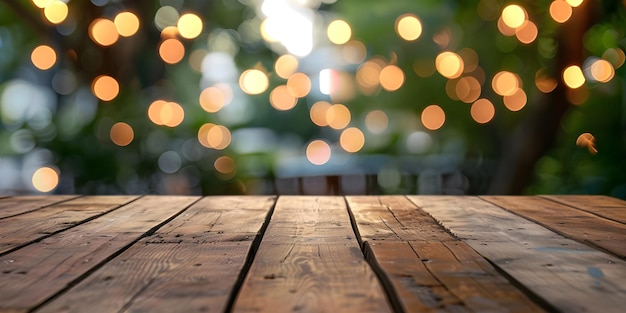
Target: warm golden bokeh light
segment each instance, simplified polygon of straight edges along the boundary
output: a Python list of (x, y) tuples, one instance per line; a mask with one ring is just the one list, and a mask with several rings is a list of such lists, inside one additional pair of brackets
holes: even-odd
[(157, 100), (152, 102), (148, 109), (148, 117), (154, 124), (158, 125), (162, 125), (170, 127), (175, 127), (181, 124), (184, 119), (184, 109), (178, 104), (174, 102), (169, 102), (162, 100)]
[(115, 24), (113, 21), (106, 19), (100, 18), (96, 19), (90, 24), (89, 31), (90, 38), (96, 43), (100, 45), (105, 47), (110, 46), (116, 43), (119, 38), (119, 34)]
[(296, 72), (299, 64), (297, 58), (292, 55), (283, 55), (278, 58), (275, 62), (274, 68), (277, 75), (284, 79), (288, 79), (292, 74)]
[(527, 102), (527, 98), (526, 94), (523, 89), (519, 88), (518, 88), (516, 92), (511, 95), (505, 96), (503, 97), (503, 101), (506, 107), (511, 111), (517, 111), (521, 110), (525, 106)]
[(542, 92), (545, 93), (549, 93), (553, 91), (556, 87), (558, 83), (557, 80), (548, 76), (545, 69), (541, 69), (536, 72), (535, 77), (535, 84), (538, 89)]
[(466, 73), (470, 73), (477, 69), (478, 65), (478, 55), (474, 49), (470, 48), (464, 48), (458, 51), (458, 55), (462, 58), (464, 64), (464, 68), (463, 72)]
[(127, 146), (133, 141), (134, 137), (134, 132), (132, 127), (126, 123), (122, 122), (119, 122), (114, 124), (111, 128), (110, 133), (110, 138), (113, 143), (119, 146)]
[(36, 7), (43, 9), (51, 0), (31, 0)]
[(462, 58), (457, 54), (453, 52), (448, 51), (444, 51), (438, 55), (435, 60), (436, 68), (439, 73), (443, 76), (449, 79), (453, 79), (459, 77), (463, 73), (464, 67), (464, 63)]
[(236, 172), (236, 164), (233, 158), (232, 158), (228, 156), (220, 156), (215, 160), (214, 165), (216, 171), (222, 174), (223, 174), (223, 178), (229, 179), (233, 177)]
[(311, 89), (311, 80), (306, 74), (302, 73), (293, 73), (288, 79), (286, 84), (289, 92), (291, 95), (297, 98), (301, 98), (307, 96)]
[(57, 60), (57, 56), (55, 50), (49, 46), (45, 45), (41, 45), (32, 50), (31, 56), (31, 61), (35, 67), (41, 70), (47, 70), (51, 68), (55, 65)]
[(170, 39), (175, 38), (179, 35), (178, 28), (175, 26), (167, 26), (169, 27), (165, 27), (161, 32), (161, 39), (165, 40), (166, 39)]
[(404, 14), (397, 18), (395, 24), (395, 29), (397, 34), (403, 39), (407, 41), (413, 41), (419, 38), (422, 32), (422, 25), (419, 19), (415, 15), (411, 14)]
[(331, 128), (339, 130), (339, 129), (343, 129), (348, 126), (351, 120), (351, 114), (349, 110), (345, 105), (341, 104), (335, 104), (327, 109), (326, 114), (326, 119), (328, 124)]
[(134, 35), (138, 32), (140, 25), (140, 21), (138, 17), (134, 13), (125, 11), (127, 12), (121, 12), (115, 16), (114, 21), (117, 31), (121, 37), (129, 37)]
[(114, 99), (119, 93), (119, 85), (117, 81), (113, 77), (106, 75), (97, 76), (93, 81), (91, 86), (93, 94), (99, 99), (103, 101), (110, 101)]
[(386, 65), (380, 72), (379, 76), (379, 80), (380, 84), (384, 90), (389, 91), (395, 91), (399, 89), (404, 84), (405, 78), (404, 73), (401, 68), (395, 65)]
[(592, 154), (596, 154), (599, 152), (598, 151), (595, 144), (595, 137), (590, 133), (583, 133), (577, 137), (576, 144), (577, 146), (587, 148), (590, 153)]
[(515, 30), (515, 34), (517, 38), (520, 42), (524, 44), (528, 44), (532, 43), (536, 39), (538, 35), (538, 31), (537, 27), (533, 22), (528, 20), (524, 22), (522, 26), (521, 26)]
[(471, 116), (477, 123), (483, 124), (487, 123), (492, 120), (495, 114), (495, 108), (493, 104), (488, 99), (482, 98), (473, 103), (470, 110)]
[(41, 167), (33, 173), (31, 181), (33, 186), (37, 191), (42, 192), (49, 192), (53, 190), (58, 186), (59, 182), (59, 173), (54, 169), (50, 167)]
[(350, 25), (346, 21), (342, 20), (333, 20), (328, 26), (327, 31), (327, 35), (329, 39), (332, 43), (340, 45), (347, 43), (350, 39), (352, 35), (352, 31)]
[(378, 86), (379, 82), (379, 76), (382, 69), (382, 66), (376, 62), (372, 60), (367, 61), (358, 67), (357, 71), (356, 76), (357, 83), (361, 86), (365, 88), (374, 88)]
[(311, 106), (310, 111), (310, 118), (312, 122), (316, 125), (321, 127), (328, 126), (328, 122), (326, 116), (326, 114), (331, 105), (328, 101), (318, 101)]
[(566, 68), (563, 72), (562, 78), (565, 84), (570, 88), (576, 89), (582, 86), (585, 82), (585, 78), (583, 73), (580, 67), (575, 65), (573, 65)]
[(183, 44), (177, 39), (171, 38), (172, 39), (167, 39), (162, 42), (159, 47), (158, 51), (161, 58), (165, 63), (171, 64), (175, 64), (181, 61), (185, 54), (185, 48)]
[(263, 71), (256, 69), (248, 69), (243, 72), (240, 76), (239, 81), (239, 85), (243, 92), (250, 95), (255, 95), (260, 94), (266, 91), (269, 86), (269, 80), (267, 76)]
[(319, 140), (314, 140), (309, 143), (306, 149), (306, 156), (309, 161), (310, 162), (315, 165), (322, 165), (326, 163), (330, 160), (331, 154), (331, 150), (329, 145), (325, 141)]
[(57, 0), (51, 0), (46, 3), (44, 10), (44, 15), (48, 21), (54, 24), (59, 24), (63, 22), (67, 18), (69, 11), (67, 4), (61, 1)]
[(201, 106), (206, 112), (211, 113), (215, 113), (222, 109), (227, 103), (228, 95), (224, 92), (224, 88), (220, 88), (216, 86), (212, 86), (204, 89), (200, 94), (199, 98), (199, 102)]
[(502, 20), (508, 27), (513, 28), (517, 28), (521, 26), (527, 18), (526, 12), (524, 8), (516, 4), (512, 4), (505, 7), (502, 11)]
[(514, 36), (515, 34), (515, 28), (512, 28), (506, 25), (502, 19), (501, 17), (500, 17), (497, 22), (497, 27), (500, 33), (504, 35), (505, 36)]
[(203, 24), (202, 19), (198, 16), (192, 13), (183, 14), (178, 20), (177, 26), (179, 33), (183, 38), (188, 39), (193, 39), (198, 37), (202, 32), (203, 28)]
[(281, 111), (285, 111), (294, 108), (297, 103), (297, 98), (293, 96), (289, 89), (286, 85), (279, 85), (273, 89), (270, 93), (269, 99), (271, 106), (277, 110)]
[(347, 152), (351, 153), (355, 153), (359, 151), (363, 148), (365, 142), (365, 138), (363, 132), (359, 129), (355, 127), (351, 127), (346, 129), (341, 133), (340, 138), (340, 146)]
[(467, 103), (471, 103), (475, 101), (480, 97), (481, 91), (481, 86), (479, 82), (476, 78), (469, 76), (463, 77), (458, 80), (455, 85), (455, 89), (456, 97), (463, 102)]
[(602, 58), (608, 61), (613, 65), (614, 69), (617, 69), (621, 67), (626, 61), (626, 55), (622, 49), (618, 48), (609, 48), (603, 53)]
[(506, 71), (502, 71), (497, 73), (494, 77), (492, 81), (492, 88), (498, 95), (503, 96), (511, 95), (517, 91), (517, 89), (521, 87), (519, 79), (516, 75), (510, 72)]
[(211, 123), (206, 123), (201, 126), (198, 132), (198, 139), (201, 144), (206, 147), (218, 150), (222, 150), (229, 146), (231, 142), (231, 134), (229, 130), (224, 126)]
[(593, 62), (590, 68), (590, 74), (596, 81), (604, 83), (609, 82), (613, 78), (615, 74), (615, 70), (610, 62), (601, 59)]
[(573, 7), (577, 7), (581, 5), (584, 1), (585, 0), (566, 0), (566, 1), (569, 5)]
[(360, 41), (353, 40), (346, 43), (343, 47), (342, 51), (342, 55), (345, 61), (352, 64), (359, 64), (363, 62), (367, 56), (367, 50), (365, 44)]
[(365, 117), (365, 123), (367, 130), (374, 134), (380, 134), (384, 132), (388, 127), (389, 121), (388, 117), (386, 113), (380, 110), (373, 110), (368, 113)]
[(443, 110), (440, 106), (434, 104), (426, 107), (422, 112), (421, 117), (421, 121), (423, 125), (426, 129), (432, 130), (436, 130), (441, 128), (445, 122), (445, 114)]
[(564, 23), (569, 20), (572, 15), (572, 7), (564, 0), (556, 0), (551, 3), (549, 8), (549, 12), (552, 19), (559, 23)]

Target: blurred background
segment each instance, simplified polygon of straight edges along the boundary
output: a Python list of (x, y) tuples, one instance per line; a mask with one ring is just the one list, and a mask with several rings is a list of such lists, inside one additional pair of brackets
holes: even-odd
[(1, 0), (0, 5), (0, 194), (56, 193), (87, 194), (257, 194), (324, 193), (503, 194), (604, 194), (626, 199), (626, 74), (625, 63), (626, 1), (560, 0), (505, 1), (399, 0), (198, 0)]

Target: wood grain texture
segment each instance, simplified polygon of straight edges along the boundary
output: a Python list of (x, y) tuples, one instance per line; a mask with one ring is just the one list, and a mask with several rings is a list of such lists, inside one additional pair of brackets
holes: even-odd
[(232, 289), (245, 262), (254, 238), (261, 228), (275, 201), (274, 197), (205, 197), (151, 235), (141, 240), (103, 266), (83, 281), (44, 307), (39, 312), (58, 312), (63, 311), (84, 312), (96, 307), (105, 312), (131, 311), (136, 312), (220, 312), (225, 309)]
[(488, 196), (482, 198), (509, 211), (542, 225), (558, 233), (575, 240), (601, 248), (623, 259), (626, 259), (626, 225), (615, 221), (611, 220), (540, 197), (514, 196)]
[(33, 211), (0, 220), (0, 255), (5, 252), (25, 245), (42, 238), (69, 228), (84, 221), (110, 211), (137, 198), (130, 196), (118, 196), (110, 197), (106, 204), (102, 204), (101, 197), (95, 196), (90, 196), (55, 204)]
[(8, 197), (6, 198), (0, 199), (0, 219), (9, 217), (40, 209), (40, 208), (59, 203), (78, 197), (79, 196), (66, 195), (58, 196), (60, 195), (48, 196), (33, 195), (31, 196)]
[(546, 198), (561, 203), (610, 219), (621, 223), (626, 224), (626, 201), (608, 196), (593, 196), (571, 195), (559, 195), (557, 196), (543, 196)]
[(397, 307), (406, 312), (437, 312), (441, 311), (456, 312), (538, 312), (542, 310), (496, 271), (491, 265), (472, 249), (449, 234), (429, 216), (404, 197), (396, 196), (384, 196), (380, 197), (347, 197), (349, 208), (353, 215), (364, 245), (367, 258), (383, 276), (388, 288), (392, 288), (396, 295)]
[(29, 310), (61, 291), (94, 268), (169, 219), (196, 201), (197, 197), (169, 197), (147, 196), (88, 222), (52, 236), (0, 257), (0, 310)]
[(286, 196), (279, 198), (270, 222), (248, 274), (237, 297), (233, 311), (238, 312), (283, 312), (292, 311), (315, 312), (383, 312), (390, 311), (384, 292), (372, 270), (364, 259), (353, 232), (343, 197), (290, 197)]
[(626, 262), (615, 257), (598, 251), (555, 233), (543, 227), (478, 198), (472, 197), (409, 196), (412, 201), (432, 216), (452, 233), (536, 295), (546, 301), (551, 307), (564, 312), (623, 312), (623, 301), (626, 297)]

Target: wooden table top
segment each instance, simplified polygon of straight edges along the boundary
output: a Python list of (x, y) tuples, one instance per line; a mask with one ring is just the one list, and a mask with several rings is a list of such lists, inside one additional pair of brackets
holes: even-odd
[(623, 312), (626, 301), (626, 201), (602, 196), (306, 196), (141, 196), (17, 196), (0, 198), (0, 312), (247, 312), (251, 311), (348, 312)]

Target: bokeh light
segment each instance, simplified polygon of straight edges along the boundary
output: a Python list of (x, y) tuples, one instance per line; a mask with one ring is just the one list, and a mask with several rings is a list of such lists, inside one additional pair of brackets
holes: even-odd
[(363, 62), (367, 56), (367, 50), (365, 45), (362, 41), (353, 40), (346, 43), (343, 47), (342, 51), (342, 55), (345, 61), (352, 64), (359, 64)]
[(570, 88), (576, 89), (582, 86), (585, 82), (585, 78), (583, 73), (580, 67), (576, 65), (573, 65), (568, 67), (564, 70), (562, 75), (564, 83)]
[(497, 27), (500, 33), (505, 36), (514, 36), (516, 32), (515, 33), (515, 28), (512, 28), (505, 24), (502, 18), (500, 17), (497, 22)]
[(318, 101), (311, 106), (310, 111), (310, 118), (312, 122), (316, 125), (321, 127), (328, 126), (328, 121), (326, 117), (327, 112), (331, 105), (328, 101)]
[(333, 20), (328, 26), (327, 31), (327, 35), (329, 39), (332, 43), (340, 45), (347, 43), (350, 39), (352, 35), (352, 31), (350, 25), (346, 21), (342, 20)]
[(239, 79), (239, 85), (243, 92), (250, 95), (255, 95), (260, 94), (266, 91), (269, 85), (269, 80), (267, 76), (263, 71), (256, 69), (249, 69), (242, 72)]
[(511, 95), (517, 91), (517, 89), (521, 87), (519, 79), (516, 75), (510, 72), (506, 71), (501, 71), (496, 74), (492, 80), (492, 88), (498, 95), (503, 96)]
[(395, 65), (387, 65), (380, 71), (379, 78), (380, 85), (387, 91), (395, 91), (399, 89), (404, 84), (405, 78), (404, 73), (401, 68)]
[(526, 20), (520, 27), (515, 30), (515, 34), (518, 40), (523, 43), (525, 44), (529, 44), (533, 42), (537, 38), (538, 34), (538, 28), (532, 21)]
[(226, 105), (227, 105), (232, 97), (232, 92), (229, 86), (225, 84), (216, 84), (215, 86), (211, 86), (206, 88), (201, 91), (199, 98), (199, 102), (202, 108), (207, 112), (211, 113), (215, 113), (219, 111)]
[(134, 35), (138, 32), (140, 25), (140, 20), (135, 14), (131, 12), (125, 11), (126, 12), (121, 12), (116, 15), (114, 19), (114, 23), (118, 32), (120, 36), (125, 37), (129, 37)]
[(502, 20), (508, 27), (513, 28), (517, 28), (521, 26), (527, 18), (526, 12), (524, 8), (515, 4), (507, 5), (502, 11)]
[(273, 89), (270, 93), (269, 99), (271, 106), (277, 110), (281, 111), (285, 111), (294, 108), (297, 103), (297, 98), (293, 96), (289, 89), (286, 85), (279, 85)]
[(47, 45), (41, 45), (32, 50), (31, 57), (31, 61), (35, 67), (41, 70), (47, 70), (53, 67), (57, 61), (57, 57), (56, 53), (54, 49)]
[(329, 107), (326, 112), (326, 119), (328, 124), (331, 128), (339, 130), (344, 128), (348, 126), (351, 120), (351, 114), (349, 110), (345, 105), (341, 104), (334, 104)]
[(177, 26), (179, 33), (183, 38), (188, 39), (193, 39), (198, 37), (202, 33), (203, 27), (203, 23), (200, 17), (195, 14), (191, 13), (181, 15), (177, 23)]
[(119, 146), (127, 146), (133, 141), (134, 137), (134, 133), (133, 128), (128, 124), (123, 122), (119, 122), (114, 124), (111, 128), (110, 133), (110, 138), (113, 143)]
[(329, 144), (322, 140), (314, 140), (308, 144), (306, 150), (306, 156), (309, 161), (310, 162), (315, 165), (322, 165), (326, 163), (330, 160), (331, 154), (331, 150)]
[(105, 47), (110, 46), (116, 43), (119, 38), (119, 34), (116, 26), (114, 22), (110, 20), (102, 18), (98, 18), (91, 22), (89, 29), (89, 33), (90, 37), (95, 43)]
[(444, 51), (438, 55), (435, 60), (436, 68), (439, 73), (443, 76), (449, 79), (453, 79), (459, 77), (463, 73), (464, 67), (464, 63), (462, 58), (457, 54), (453, 52), (448, 51)]
[(506, 107), (511, 111), (517, 111), (521, 110), (525, 106), (527, 102), (527, 98), (526, 94), (523, 89), (519, 88), (512, 94), (503, 97), (503, 101)]
[(614, 77), (615, 73), (615, 69), (611, 63), (605, 60), (600, 59), (593, 62), (590, 67), (590, 73), (593, 79), (599, 82), (605, 83), (610, 81)]
[(53, 190), (58, 187), (59, 181), (59, 173), (54, 169), (50, 167), (40, 167), (33, 173), (31, 181), (33, 186), (37, 191), (42, 192), (49, 192)]
[(226, 148), (230, 145), (232, 137), (229, 129), (224, 126), (211, 123), (206, 123), (201, 126), (198, 132), (198, 139), (201, 145), (211, 149), (222, 150)]
[(493, 104), (488, 99), (482, 98), (473, 103), (470, 110), (471, 116), (476, 123), (484, 124), (490, 122), (493, 118), (495, 114), (495, 108)]
[(300, 98), (304, 97), (308, 95), (311, 89), (311, 80), (306, 74), (302, 73), (295, 73), (290, 75), (287, 81), (287, 88), (289, 92), (293, 97)]
[(465, 77), (462, 77), (456, 81), (455, 88), (455, 93), (457, 98), (463, 102), (468, 103), (472, 103), (480, 97), (481, 91), (481, 87), (480, 83), (476, 78), (469, 76)]
[(374, 134), (380, 134), (386, 131), (389, 124), (389, 120), (387, 115), (384, 111), (380, 110), (373, 110), (368, 113), (365, 117), (365, 124), (368, 131)]
[(275, 62), (274, 68), (277, 75), (283, 79), (287, 79), (293, 74), (297, 71), (298, 65), (299, 63), (296, 57), (291, 55), (287, 54), (279, 57)]
[(584, 1), (585, 0), (566, 0), (567, 3), (573, 7), (577, 7), (581, 5)]
[(598, 151), (595, 144), (595, 137), (590, 133), (583, 133), (577, 137), (576, 144), (577, 146), (587, 148), (590, 153), (592, 154), (596, 154), (599, 152)]
[(222, 178), (226, 179), (230, 179), (231, 178), (235, 175), (236, 171), (236, 164), (233, 158), (232, 158), (228, 156), (220, 156), (215, 160), (214, 165), (216, 171), (220, 173)]
[(355, 127), (351, 127), (345, 129), (340, 136), (340, 146), (347, 152), (351, 153), (355, 153), (359, 151), (363, 148), (365, 142), (365, 138), (363, 132), (359, 129)]
[(404, 14), (397, 18), (395, 24), (395, 29), (397, 34), (403, 39), (407, 41), (413, 41), (417, 40), (420, 36), (422, 32), (422, 25), (419, 19), (415, 15), (411, 14)]
[(148, 108), (148, 116), (151, 122), (157, 125), (172, 127), (176, 127), (181, 124), (184, 120), (184, 109), (177, 103), (173, 102), (169, 102), (162, 100), (156, 100), (152, 102)]
[(155, 15), (155, 19), (154, 20), (155, 24), (160, 31), (170, 26), (176, 26), (179, 19), (179, 14), (175, 7), (165, 5), (158, 9)]
[(59, 24), (63, 22), (67, 17), (69, 13), (69, 9), (66, 3), (62, 1), (58, 0), (49, 0), (46, 4), (44, 8), (44, 15), (48, 21), (54, 24)]
[(175, 64), (181, 61), (185, 54), (185, 48), (183, 44), (177, 39), (171, 38), (172, 39), (167, 39), (162, 42), (159, 47), (158, 51), (160, 56), (163, 61), (169, 64)]
[(569, 20), (572, 15), (572, 7), (564, 0), (556, 0), (551, 3), (549, 8), (549, 12), (552, 19), (559, 23), (564, 23)]
[(92, 93), (99, 99), (103, 101), (110, 101), (116, 98), (119, 93), (119, 85), (117, 81), (113, 77), (106, 75), (102, 75), (95, 78), (92, 83)]
[(444, 125), (445, 121), (445, 113), (441, 107), (435, 104), (427, 106), (422, 112), (421, 117), (422, 124), (425, 128), (431, 130), (435, 130), (439, 129)]
[(542, 92), (545, 93), (549, 93), (553, 91), (556, 87), (558, 83), (556, 79), (553, 78), (548, 76), (545, 69), (541, 68), (543, 69), (538, 70), (535, 75), (535, 84), (537, 88), (538, 89)]

